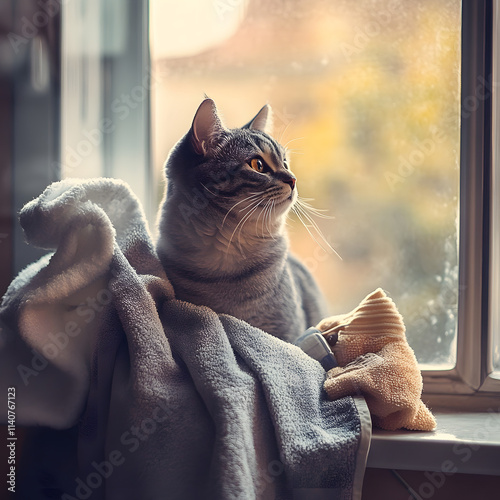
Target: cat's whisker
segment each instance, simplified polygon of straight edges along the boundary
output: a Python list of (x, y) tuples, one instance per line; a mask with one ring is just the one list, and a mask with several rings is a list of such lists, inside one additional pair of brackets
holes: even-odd
[(286, 149), (288, 145), (289, 144), (295, 141), (305, 139), (305, 137), (298, 137), (300, 138), (295, 138), (290, 140), (284, 145), (282, 146)]
[(260, 218), (262, 217), (262, 224), (261, 235), (263, 239), (264, 237), (264, 224), (265, 218), (264, 214), (267, 208), (271, 201), (269, 198), (261, 211), (257, 219), (256, 224), (256, 230), (258, 227), (258, 223)]
[(299, 205), (306, 211), (318, 217), (326, 219), (334, 219), (334, 217), (329, 215), (325, 214), (326, 210), (320, 209), (318, 209), (310, 205), (305, 201), (303, 200), (307, 200), (299, 197), (296, 202)]
[(297, 196), (297, 201), (303, 202), (306, 203), (315, 201), (315, 198), (307, 198), (300, 195)]
[(298, 210), (303, 216), (318, 233), (326, 242), (326, 239), (324, 238), (320, 229), (316, 222), (315, 222), (303, 207), (300, 204), (296, 207)]
[(275, 200), (271, 199), (271, 203), (267, 211), (266, 212), (266, 227), (270, 236), (275, 240), (274, 236), (273, 235), (269, 224), (272, 220), (272, 212), (275, 206)]
[(244, 209), (240, 209), (240, 213), (241, 212), (245, 210), (249, 210), (254, 207), (259, 205), (261, 203), (262, 199), (258, 199), (256, 200), (252, 200)]
[(218, 195), (210, 190), (205, 184), (201, 183), (202, 187), (208, 191), (209, 193), (215, 197), (219, 196)]
[[(264, 239), (265, 235), (265, 231), (267, 227), (268, 229), (268, 219), (267, 221), (268, 215), (268, 210), (269, 210), (272, 203), (272, 199), (269, 199), (266, 204), (263, 211), (264, 217), (263, 215), (262, 226), (262, 236)], [(269, 232), (269, 229), (266, 230)]]
[[(258, 200), (257, 204), (252, 207), (248, 213), (244, 215), (244, 216), (238, 223), (233, 231), (233, 232), (228, 242), (228, 244), (226, 250), (226, 255), (228, 251), (234, 236), (239, 227), (246, 222), (257, 209), (262, 200)], [(241, 247), (241, 244), (239, 243), (241, 253), (243, 254), (243, 251)], [(241, 231), (240, 234), (241, 236)]]
[[(276, 200), (273, 200), (270, 212), (269, 219), (271, 222), (273, 219), (273, 214), (272, 216), (273, 211), (275, 211), (276, 204)], [(273, 240), (277, 240), (276, 239), (270, 230), (270, 234)], [(274, 217), (275, 219), (275, 214)]]
[(241, 245), (241, 235), (243, 228), (245, 224), (255, 212), (257, 209), (259, 205), (262, 200), (255, 206), (254, 206), (252, 210), (245, 216), (244, 221), (239, 230), (238, 237), (238, 245), (240, 249), (241, 254), (245, 259), (245, 255), (243, 249)]
[(246, 198), (242, 200), (241, 200), (233, 205), (226, 214), (222, 221), (221, 228), (224, 226), (226, 220), (229, 215), (229, 214), (235, 207), (248, 200), (255, 199), (256, 196), (262, 194), (260, 193), (255, 193)]
[(335, 217), (323, 213), (328, 211), (324, 209), (318, 209), (309, 204), (308, 201), (315, 201), (311, 198), (304, 198), (297, 196), (296, 204), (300, 205), (305, 211), (310, 213), (321, 218), (330, 219), (334, 219)]
[(300, 210), (296, 213), (298, 214), (300, 213), (303, 220), (304, 221), (308, 222), (310, 224), (306, 224), (306, 226), (315, 230), (322, 238), (324, 241), (324, 237), (323, 239), (321, 232), (317, 226), (311, 219), (308, 215), (299, 209)]
[(293, 222), (293, 219), (289, 214), (288, 212), (285, 216), (285, 223), (288, 227), (290, 225), (288, 221)]
[(246, 207), (240, 209), (239, 212), (245, 211), (246, 210), (253, 206), (254, 206), (255, 203), (258, 202), (260, 203), (261, 200), (257, 199), (253, 199)]
[(321, 230), (317, 224), (308, 213), (302, 206), (298, 205), (303, 214), (316, 230), (323, 238), (324, 239), (325, 239), (322, 234)]
[(305, 228), (314, 241), (325, 251), (327, 251), (322, 244), (318, 240), (311, 231), (308, 225), (304, 220), (303, 217), (299, 211), (294, 209), (294, 211), (298, 218)]
[(281, 144), (282, 139), (284, 135), (288, 129), (292, 122), (292, 120), (289, 120), (282, 132), (281, 133), (279, 138), (278, 141)]
[[(293, 210), (308, 232), (315, 242), (325, 251), (331, 250), (340, 260), (343, 260), (339, 254), (329, 243), (323, 234), (321, 230), (317, 224), (299, 203), (293, 207)], [(317, 239), (313, 233), (310, 228), (313, 228), (324, 243), (326, 244), (327, 248)], [(306, 223), (309, 222), (309, 224)]]
[(262, 199), (258, 200), (255, 200), (250, 203), (251, 206), (244, 207), (249, 211), (243, 216), (234, 229), (229, 240), (228, 245), (227, 243), (226, 253), (228, 252), (236, 232), (240, 226), (241, 225), (245, 223), (248, 218), (250, 218), (255, 211), (259, 205), (263, 200)]
[(262, 236), (264, 239), (265, 235), (265, 232), (268, 225), (267, 217), (268, 211), (271, 205), (272, 201), (272, 199), (269, 199), (264, 208), (263, 213), (264, 214), (262, 222)]
[(264, 195), (265, 195), (276, 189), (276, 188), (272, 186), (260, 192), (255, 192), (249, 194), (253, 195), (260, 195), (264, 197)]

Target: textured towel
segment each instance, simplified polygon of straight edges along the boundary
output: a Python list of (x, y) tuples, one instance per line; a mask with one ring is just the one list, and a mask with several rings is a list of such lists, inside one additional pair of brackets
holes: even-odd
[(334, 399), (348, 395), (361, 394), (365, 397), (374, 424), (386, 430), (401, 429), (429, 431), (435, 428), (436, 422), (432, 414), (421, 400), (422, 386), (422, 376), (413, 351), (406, 340), (404, 322), (394, 303), (381, 289), (377, 289), (365, 298), (358, 307), (349, 313), (324, 319), (317, 327), (330, 342), (339, 366), (329, 371), (324, 386), (330, 398)]
[[(363, 402), (347, 396), (330, 402), (323, 388), (325, 373), (319, 364), (297, 348), (230, 316), (218, 315), (209, 309), (178, 301), (156, 255), (140, 205), (125, 183), (110, 179), (83, 181), (71, 179), (53, 184), (21, 211), (21, 222), (28, 241), (53, 252), (27, 268), (12, 283), (0, 307), (0, 393), (7, 394), (7, 387), (16, 387), (16, 422), (34, 429), (27, 440), (24, 462), (18, 469), (18, 487), (22, 498), (159, 499), (209, 499), (304, 498), (303, 493), (327, 494), (330, 499), (359, 498), (370, 430), (369, 413)], [(7, 420), (3, 404), (0, 419)]]

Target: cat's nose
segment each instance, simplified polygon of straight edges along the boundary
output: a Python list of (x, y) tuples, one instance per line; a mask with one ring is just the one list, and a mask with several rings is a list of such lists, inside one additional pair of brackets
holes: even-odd
[(294, 176), (290, 176), (285, 179), (284, 180), (285, 183), (289, 185), (290, 185), (292, 191), (293, 191), (296, 183), (296, 179)]

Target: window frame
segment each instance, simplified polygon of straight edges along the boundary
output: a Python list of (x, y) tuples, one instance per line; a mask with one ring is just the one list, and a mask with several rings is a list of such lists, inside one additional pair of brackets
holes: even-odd
[(490, 396), (500, 391), (500, 384), (490, 376), (492, 368), (488, 361), (491, 338), (489, 333), (490, 209), (490, 182), (493, 165), (492, 160), (492, 122), (493, 100), (492, 91), (493, 15), (499, 7), (490, 0), (462, 0), (462, 21), (460, 163), (459, 253), (458, 313), (457, 336), (457, 356), (455, 368), (448, 370), (422, 370), (425, 395), (437, 395)]
[[(460, 145), (460, 197), (458, 314), (457, 337), (457, 358), (455, 368), (448, 370), (423, 370), (424, 394), (442, 402), (441, 396), (497, 396), (500, 391), (500, 379), (491, 376), (492, 320), (491, 312), (498, 301), (498, 290), (493, 290), (489, 276), (494, 256), (500, 249), (491, 249), (491, 231), (497, 230), (493, 213), (493, 193), (492, 176), (498, 152), (494, 147), (494, 140), (498, 144), (499, 121), (497, 88), (493, 87), (493, 93), (477, 99), (477, 105), (465, 113), (467, 99), (478, 94), (478, 82), (496, 83), (500, 74), (499, 64), (494, 65), (494, 48), (500, 40), (499, 6), (491, 0), (462, 0), (461, 104), (462, 110)], [(129, 19), (138, 30), (132, 44), (140, 47), (132, 53), (127, 51), (120, 60), (108, 58), (101, 68), (103, 85), (106, 89), (101, 106), (109, 107), (116, 95), (134, 86), (150, 73), (148, 34), (148, 0), (137, 2), (128, 0), (134, 10)], [(150, 218), (154, 211), (147, 190), (152, 188), (153, 174), (150, 161), (150, 101), (148, 88), (148, 97), (137, 112), (136, 118), (140, 126), (139, 133), (134, 133), (131, 120), (116, 123), (121, 128), (118, 133), (104, 136), (101, 147), (107, 169), (103, 174), (123, 178), (113, 159), (113, 151), (118, 150), (124, 137), (141, 137), (139, 156), (143, 164), (143, 193), (138, 193)], [(7, 283), (11, 279), (10, 272), (13, 267), (13, 253), (9, 229), (0, 229), (0, 236), (9, 230), (9, 237), (0, 243), (0, 249), (5, 257), (1, 279)], [(2, 219), (2, 228), (11, 228), (13, 233), (22, 233), (16, 218), (17, 209), (11, 201), (11, 217)], [(6, 155), (0, 167), (7, 175), (14, 172), (15, 158), (11, 162)], [(4, 204), (9, 200), (11, 186), (3, 185), (1, 191), (7, 193), (2, 199)], [(3, 142), (8, 146), (9, 136), (5, 134)], [(59, 56), (60, 46), (51, 48)], [(132, 67), (133, 71), (123, 73), (125, 69)], [(51, 160), (59, 159), (56, 153)], [(492, 82), (492, 66), (495, 76)], [(15, 114), (12, 104), (9, 109)], [(12, 137), (11, 144), (17, 139)]]

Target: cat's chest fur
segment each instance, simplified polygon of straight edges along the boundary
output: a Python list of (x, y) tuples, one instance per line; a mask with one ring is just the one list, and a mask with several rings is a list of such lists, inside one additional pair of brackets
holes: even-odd
[[(245, 258), (240, 254), (239, 258), (240, 262), (239, 268), (235, 269), (232, 261), (227, 270), (223, 267), (210, 265), (215, 261), (223, 262), (224, 258), (217, 249), (211, 248), (208, 244), (204, 249), (199, 245), (194, 244), (190, 252), (186, 251), (181, 247), (175, 248), (164, 241), (159, 243), (157, 247), (160, 258), (175, 291), (177, 298), (198, 305), (204, 305), (219, 313), (229, 314), (245, 321), (284, 340), (293, 341), (313, 322), (320, 319), (319, 314), (310, 307), (305, 312), (303, 296), (307, 291), (307, 284), (302, 282), (291, 262), (285, 243), (281, 242), (282, 249), (277, 250), (278, 242), (273, 242), (275, 247), (266, 258), (259, 259)], [(318, 293), (310, 283), (308, 291), (311, 299)], [(302, 291), (301, 284), (306, 289)]]
[(294, 286), (293, 279), (286, 268), (280, 278), (273, 284), (263, 276), (258, 276), (250, 278), (221, 278), (219, 282), (210, 283), (197, 281), (193, 279), (185, 279), (182, 271), (177, 270), (170, 272), (171, 279), (177, 298), (199, 305), (204, 305), (219, 313), (232, 315), (285, 340), (292, 341), (298, 337), (306, 328), (306, 320), (300, 298)]

